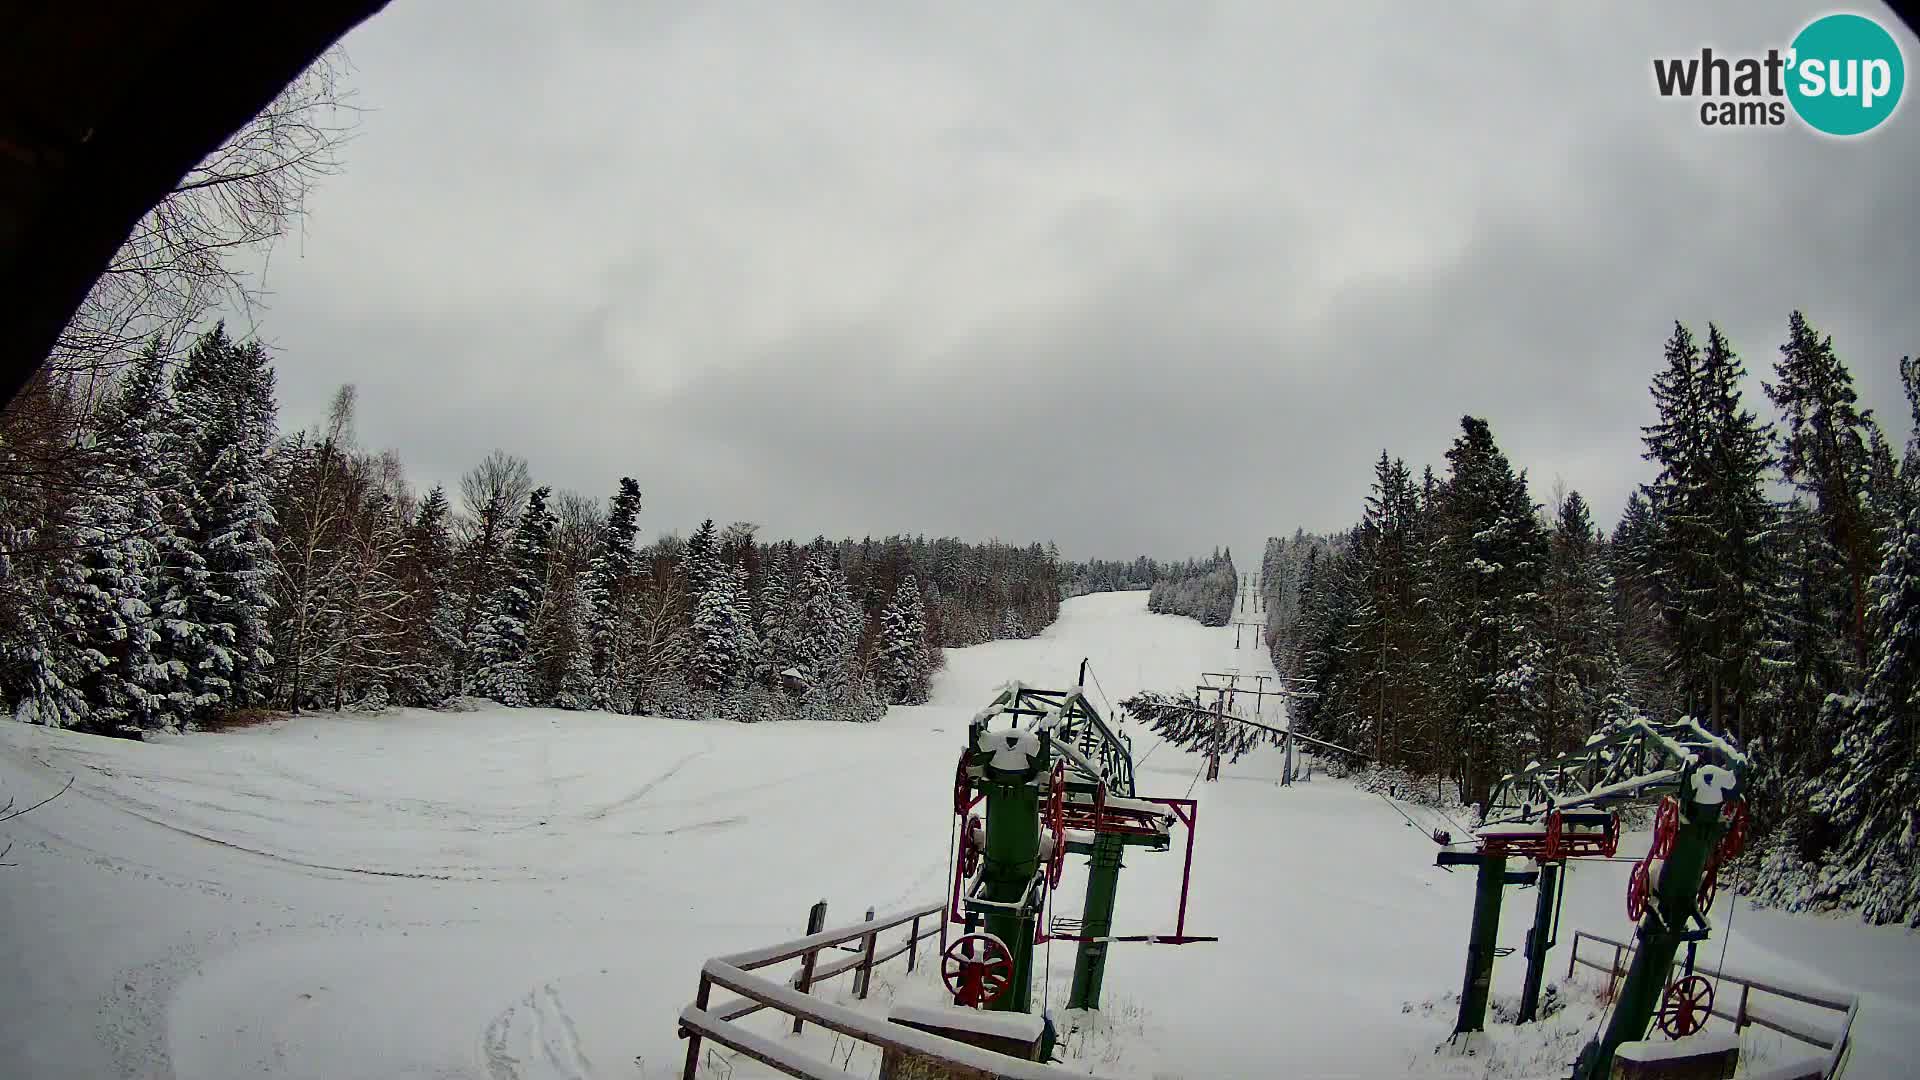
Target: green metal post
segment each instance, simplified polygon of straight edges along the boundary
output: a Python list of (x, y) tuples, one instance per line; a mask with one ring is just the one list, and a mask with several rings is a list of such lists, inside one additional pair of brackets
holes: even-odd
[[(983, 786), (986, 794), (986, 835), (980, 899), (1007, 905), (1032, 896), (1028, 890), (1038, 869), (1040, 845), (1039, 802), (1040, 793), (1034, 782), (1048, 756), (1044, 751), (1030, 761), (1026, 769), (1016, 772), (997, 769), (989, 764)], [(984, 920), (986, 930), (1004, 942), (1013, 956), (1012, 986), (988, 1007), (996, 1011), (1030, 1012), (1035, 911), (1030, 904), (1026, 910), (990, 909)]]
[(1098, 1009), (1109, 942), (1102, 940), (1110, 934), (1124, 847), (1121, 835), (1108, 833), (1099, 835), (1094, 842), (1083, 914), (1081, 934), (1090, 940), (1080, 942), (1076, 954), (1071, 991), (1067, 1007), (1071, 1009)]
[(1622, 1043), (1643, 1039), (1660, 1005), (1678, 948), (1687, 937), (1684, 925), (1697, 906), (1696, 894), (1707, 862), (1721, 835), (1720, 804), (1700, 804), (1690, 800), (1691, 783), (1680, 784), (1681, 820), (1672, 849), (1637, 931), (1639, 941), (1605, 1032), (1584, 1049), (1575, 1074), (1583, 1080), (1604, 1080), (1610, 1075), (1615, 1052)]
[(1539, 1000), (1548, 952), (1553, 943), (1551, 939), (1554, 904), (1560, 866), (1553, 862), (1541, 862), (1537, 886), (1536, 909), (1534, 924), (1526, 937), (1527, 969), (1517, 1022), (1526, 1023), (1536, 1020)]
[(1459, 1015), (1454, 1032), (1455, 1036), (1484, 1029), (1494, 962), (1500, 910), (1505, 883), (1506, 854), (1501, 847), (1489, 845), (1479, 858), (1475, 904)]

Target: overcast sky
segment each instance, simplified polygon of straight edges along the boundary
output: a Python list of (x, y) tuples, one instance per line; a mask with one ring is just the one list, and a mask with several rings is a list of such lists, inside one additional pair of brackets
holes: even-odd
[[(541, 481), (605, 496), (629, 473), (645, 492), (644, 534), (690, 530), (702, 517), (759, 522), (772, 537), (908, 532), (1055, 541), (1071, 556), (1181, 555), (1354, 521), (1379, 450), (1438, 465), (1463, 412), (1485, 416), (1544, 502), (1557, 481), (1586, 492), (1607, 524), (1648, 469), (1638, 456), (1649, 382), (1673, 320), (1720, 323), (1756, 373), (1769, 369), (1796, 305), (1833, 339), (1898, 440), (1907, 433), (1895, 359), (1920, 350), (1920, 108), (1911, 101), (1866, 139), (1828, 140), (1801, 128), (1704, 129), (1693, 105), (1654, 94), (1651, 57), (1782, 47), (1823, 4), (1614, 5), (1197, 3), (626, 3), (396, 0), (346, 41), (363, 116), (342, 175), (323, 182), (300, 235), (275, 251), (257, 329), (277, 348), (284, 425), (314, 423), (338, 383), (359, 385), (363, 442), (400, 451), (420, 486), (452, 481), (495, 445), (527, 457)], [(1920, 45), (1898, 28), (1910, 66)]]

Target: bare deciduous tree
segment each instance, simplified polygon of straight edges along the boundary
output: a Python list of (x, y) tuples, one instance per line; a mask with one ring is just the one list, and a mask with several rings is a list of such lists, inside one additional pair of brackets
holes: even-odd
[(220, 304), (247, 310), (261, 299), (260, 287), (235, 265), (234, 256), (244, 251), (267, 249), (294, 227), (316, 182), (340, 170), (339, 150), (351, 136), (354, 111), (343, 79), (348, 67), (344, 53), (335, 48), (322, 56), (263, 111), (185, 177), (135, 228), (63, 332), (48, 362), (52, 370), (89, 384), (117, 369), (132, 349), (157, 340), (168, 351), (197, 323)]
[(526, 460), (497, 449), (461, 477), (460, 488), (467, 511), (460, 520), (460, 556), (456, 583), (461, 595), (461, 612), (458, 624), (460, 651), (458, 673), (464, 693), (466, 677), (471, 673), (471, 646), (484, 599), (493, 584), (493, 572), (497, 569), (518, 508), (525, 503), (534, 486)]

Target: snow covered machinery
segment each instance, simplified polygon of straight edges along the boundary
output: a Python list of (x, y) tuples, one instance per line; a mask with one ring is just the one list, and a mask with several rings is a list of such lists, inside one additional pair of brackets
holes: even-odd
[[(1198, 805), (1193, 800), (1136, 798), (1130, 741), (1109, 727), (1078, 685), (1068, 690), (1042, 690), (1012, 682), (970, 722), (968, 744), (958, 761), (954, 792), (957, 838), (947, 923), (965, 931), (949, 941), (942, 927), (942, 974), (958, 1006), (1032, 1013), (1033, 948), (1055, 938), (1078, 942), (1069, 1008), (1098, 1008), (1108, 946), (1117, 940), (1177, 944), (1218, 939), (1185, 934), (1185, 915)], [(1187, 828), (1186, 860), (1174, 933), (1163, 935), (1113, 936), (1111, 924), (1122, 853), (1127, 846), (1168, 851), (1176, 823)], [(1051, 897), (1060, 883), (1068, 853), (1090, 855), (1090, 875), (1081, 918), (1052, 918)]]
[[(1489, 794), (1471, 852), (1441, 852), (1440, 865), (1477, 865), (1478, 885), (1457, 1034), (1483, 1029), (1503, 885), (1535, 873), (1509, 874), (1506, 859), (1520, 856), (1538, 864), (1536, 921), (1527, 938), (1528, 967), (1519, 1016), (1523, 1023), (1535, 1017), (1547, 950), (1552, 945), (1555, 878), (1568, 858), (1615, 856), (1619, 838), (1618, 806), (1658, 801), (1653, 843), (1629, 876), (1625, 908), (1636, 925), (1637, 947), (1606, 1027), (1584, 1049), (1574, 1072), (1578, 1080), (1598, 1080), (1609, 1075), (1615, 1050), (1623, 1043), (1643, 1039), (1654, 1019), (1675, 1038), (1698, 1029), (1712, 1003), (1699, 1001), (1705, 981), (1692, 975), (1694, 951), (1712, 930), (1708, 917), (1720, 864), (1740, 853), (1746, 835), (1746, 810), (1738, 792), (1747, 759), (1729, 742), (1688, 719), (1668, 725), (1636, 720), (1596, 732), (1583, 747), (1502, 777)], [(1685, 978), (1672, 979), (1675, 957), (1686, 944)]]

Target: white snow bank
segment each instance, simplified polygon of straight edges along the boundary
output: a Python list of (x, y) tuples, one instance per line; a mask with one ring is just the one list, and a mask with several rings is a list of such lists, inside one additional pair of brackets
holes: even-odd
[[(1144, 612), (1144, 592), (1076, 598), (1041, 637), (951, 651), (928, 706), (893, 709), (879, 724), (713, 724), (538, 710), (312, 716), (240, 732), (134, 743), (0, 724), (0, 794), (31, 803), (76, 776), (71, 792), (0, 830), (16, 846), (0, 876), (0, 945), (13, 978), (0, 982), (0, 1056), (9, 1079), (176, 1076), (184, 1079), (390, 1077), (664, 1080), (678, 1075), (684, 1047), (674, 1030), (707, 959), (798, 937), (814, 900), (828, 898), (830, 926), (940, 898), (947, 882), (954, 768), (971, 716), (1010, 678), (1066, 687), (1087, 655), (1095, 697), (1179, 689), (1229, 662), (1264, 672), (1263, 653), (1234, 649), (1232, 632)], [(1113, 944), (1100, 1014), (1064, 1011), (1074, 952), (1064, 941), (1040, 950), (1049, 978), (1035, 996), (1051, 1006), (1076, 1069), (1121, 1077), (1388, 1076), (1476, 1068), (1434, 1052), (1452, 1026), (1449, 1010), (1403, 1012), (1404, 1004), (1460, 985), (1474, 877), (1433, 868), (1434, 844), (1379, 798), (1326, 778), (1279, 788), (1280, 752), (1262, 748), (1201, 782), (1204, 760), (1135, 730), (1140, 794), (1200, 799), (1187, 932), (1222, 936), (1216, 945)], [(1920, 936), (1741, 907), (1733, 921), (1729, 966), (1862, 993), (1850, 1078), (1903, 1075), (1920, 1022)], [(1113, 925), (1115, 935), (1173, 932), (1182, 853), (1128, 852)], [(1626, 865), (1585, 861), (1569, 870), (1564, 925), (1622, 936)], [(892, 989), (932, 1004), (943, 998), (929, 941), (911, 978), (899, 960), (876, 973), (875, 1009)], [(1559, 1042), (1514, 1050), (1533, 1076), (1554, 1076), (1596, 1020), (1568, 1009)], [(1513, 888), (1503, 908), (1499, 944), (1518, 945), (1532, 916), (1532, 894)], [(1053, 914), (1080, 916), (1085, 860), (1072, 858)], [(770, 1076), (748, 1059), (717, 1053), (711, 1076)], [(1498, 964), (1495, 991), (1515, 995), (1525, 966), (1515, 955)], [(762, 1013), (744, 1022), (783, 1042), (781, 1019)], [(1645, 850), (1644, 831), (1623, 840), (1622, 856)], [(1735, 914), (1723, 888), (1715, 925)], [(1563, 973), (1569, 931), (1550, 961)], [(827, 1060), (830, 1036), (804, 1050)], [(1701, 952), (1719, 961), (1719, 934)], [(846, 994), (849, 975), (821, 992)]]

